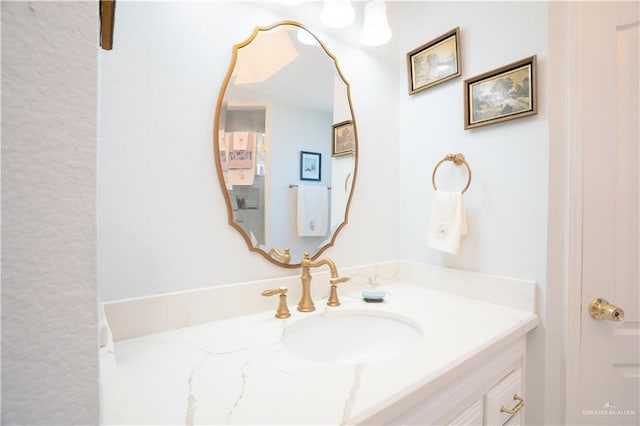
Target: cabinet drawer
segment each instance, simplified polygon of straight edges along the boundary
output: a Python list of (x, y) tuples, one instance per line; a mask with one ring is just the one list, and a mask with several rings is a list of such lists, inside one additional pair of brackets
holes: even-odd
[[(514, 399), (514, 395), (521, 397), (523, 396), (522, 381), (522, 373), (521, 369), (517, 369), (496, 385), (487, 392), (484, 397), (485, 403), (485, 425), (497, 426), (501, 426), (508, 422), (514, 414), (501, 412), (501, 407), (508, 409), (514, 409), (519, 403), (518, 399)], [(523, 408), (523, 403), (520, 403), (519, 407)]]
[(479, 400), (475, 401), (472, 405), (459, 415), (453, 420), (446, 425), (449, 426), (483, 426), (483, 421), (482, 402), (479, 398)]
[(518, 414), (514, 414), (505, 426), (522, 426), (522, 418), (521, 413), (516, 413)]

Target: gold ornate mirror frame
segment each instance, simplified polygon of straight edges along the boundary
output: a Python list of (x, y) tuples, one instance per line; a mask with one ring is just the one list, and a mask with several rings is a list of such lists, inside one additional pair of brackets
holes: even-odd
[(271, 30), (279, 26), (291, 25), (303, 29), (313, 36), (319, 45), (333, 62), (337, 73), (346, 86), (346, 98), (353, 124), (354, 132), (355, 156), (353, 172), (348, 175), (345, 184), (345, 192), (347, 188), (347, 181), (351, 179), (350, 190), (345, 207), (344, 220), (335, 229), (329, 242), (312, 254), (311, 260), (316, 259), (327, 249), (333, 246), (341, 230), (348, 222), (348, 215), (355, 188), (358, 166), (359, 149), (356, 122), (351, 99), (350, 85), (344, 76), (339, 66), (337, 58), (333, 55), (319, 38), (300, 23), (294, 21), (286, 20), (264, 27), (256, 27), (247, 40), (233, 46), (231, 62), (220, 91), (217, 103), (214, 125), (214, 153), (219, 183), (225, 200), (228, 216), (228, 223), (242, 235), (250, 251), (258, 253), (274, 265), (291, 269), (300, 267), (300, 261), (291, 264), (291, 258), (282, 254), (279, 250), (285, 251), (286, 247), (273, 247), (267, 252), (261, 248), (254, 246), (250, 237), (244, 229), (234, 221), (233, 206), (225, 183), (220, 156), (220, 146), (219, 135), (221, 115), (226, 93), (237, 62), (239, 49), (249, 45), (261, 32)]

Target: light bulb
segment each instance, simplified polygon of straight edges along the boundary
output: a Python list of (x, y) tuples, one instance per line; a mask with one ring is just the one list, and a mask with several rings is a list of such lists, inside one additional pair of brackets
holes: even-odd
[(350, 0), (325, 0), (321, 13), (321, 22), (328, 27), (337, 28), (343, 28), (351, 24), (355, 18), (355, 12)]
[(365, 15), (361, 39), (362, 43), (368, 46), (379, 46), (388, 42), (393, 35), (387, 20), (386, 9), (386, 5), (383, 0), (373, 0), (366, 4), (364, 10)]

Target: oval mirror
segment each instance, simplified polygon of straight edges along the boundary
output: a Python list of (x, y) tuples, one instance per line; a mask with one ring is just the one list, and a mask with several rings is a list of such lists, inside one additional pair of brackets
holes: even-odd
[(219, 180), (227, 204), (229, 224), (239, 231), (251, 250), (259, 253), (273, 263), (285, 267), (298, 267), (305, 251), (314, 258), (333, 245), (339, 232), (346, 223), (357, 172), (358, 148), (356, 127), (350, 96), (350, 87), (340, 70), (336, 59), (318, 38), (297, 22), (285, 21), (266, 27), (257, 27), (247, 40), (234, 46), (231, 64), (219, 95), (214, 128), (214, 149)]

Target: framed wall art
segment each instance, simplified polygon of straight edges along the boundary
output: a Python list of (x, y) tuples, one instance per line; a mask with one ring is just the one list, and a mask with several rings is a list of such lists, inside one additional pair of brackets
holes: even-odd
[(536, 57), (535, 55), (498, 68), (464, 81), (464, 128), (468, 129), (520, 118), (537, 114), (536, 83)]
[(409, 96), (457, 77), (461, 75), (461, 68), (459, 50), (459, 27), (456, 28), (442, 35), (407, 53), (408, 81)]
[(352, 121), (345, 121), (333, 125), (333, 133), (332, 156), (340, 156), (355, 153), (355, 135), (353, 123)]
[(300, 151), (300, 180), (311, 181), (321, 181), (321, 154), (319, 153), (304, 151)]

